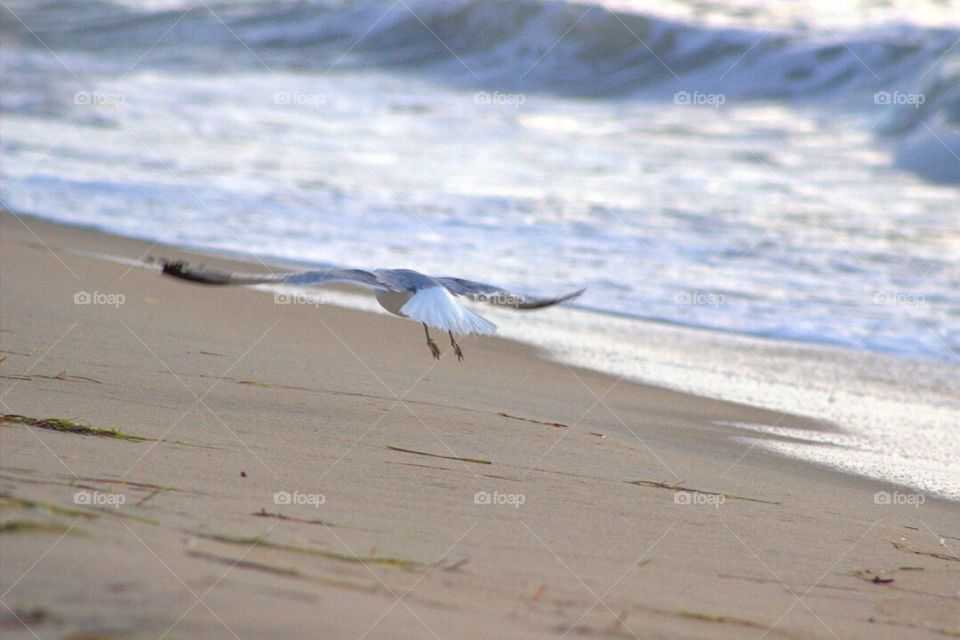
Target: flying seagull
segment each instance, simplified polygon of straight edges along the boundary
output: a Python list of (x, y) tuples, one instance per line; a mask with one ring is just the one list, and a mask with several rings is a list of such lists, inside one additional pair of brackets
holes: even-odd
[(377, 269), (370, 271), (358, 269), (327, 269), (278, 274), (237, 273), (192, 266), (186, 262), (161, 260), (163, 274), (197, 283), (216, 285), (284, 284), (304, 286), (317, 286), (335, 283), (349, 283), (374, 289), (378, 303), (391, 314), (423, 324), (428, 346), (435, 360), (440, 358), (440, 349), (430, 335), (429, 328), (448, 332), (451, 345), (458, 359), (463, 361), (463, 351), (453, 335), (494, 334), (497, 328), (494, 323), (463, 306), (456, 298), (461, 296), (477, 301), (524, 310), (541, 309), (576, 298), (583, 293), (585, 288), (557, 297), (534, 298), (512, 292), (498, 286), (452, 277), (432, 277), (410, 269)]

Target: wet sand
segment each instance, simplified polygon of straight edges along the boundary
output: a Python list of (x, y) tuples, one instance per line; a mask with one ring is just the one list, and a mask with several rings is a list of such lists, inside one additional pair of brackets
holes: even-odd
[[(137, 259), (149, 254), (236, 267), (234, 262), (3, 213), (1, 217), (0, 336), (2, 414), (1, 438), (0, 629), (5, 637), (218, 638), (939, 638), (960, 634), (960, 506), (774, 455), (734, 440), (717, 420), (829, 429), (808, 419), (644, 386), (547, 361), (526, 345), (488, 338), (463, 340), (466, 360), (459, 364), (443, 340), (443, 359), (432, 361), (419, 325), (386, 316), (305, 304), (276, 304), (271, 294), (249, 289), (203, 287), (160, 277), (154, 272), (70, 253), (81, 250)], [(83, 433), (78, 424), (106, 431)]]

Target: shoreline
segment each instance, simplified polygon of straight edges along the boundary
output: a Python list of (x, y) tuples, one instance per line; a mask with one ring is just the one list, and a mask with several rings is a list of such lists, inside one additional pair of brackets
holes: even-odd
[[(834, 354), (838, 357), (848, 354), (922, 364), (949, 365), (949, 360), (932, 356), (909, 355), (901, 351), (885, 351), (860, 348), (840, 342), (833, 342), (780, 336), (775, 334), (751, 333), (726, 328), (686, 323), (663, 317), (649, 317), (606, 309), (582, 306), (576, 301), (565, 304), (565, 308), (610, 319), (639, 323), (643, 325), (718, 336), (736, 341), (741, 340), (769, 343), (772, 348), (779, 347), (806, 349)], [(258, 256), (240, 251), (223, 248), (214, 248), (188, 244), (171, 244), (150, 238), (124, 234), (103, 228), (93, 223), (71, 222), (57, 220), (33, 213), (15, 212), (18, 217), (46, 224), (114, 237), (180, 252), (187, 256), (216, 259), (235, 264), (265, 268), (281, 268), (289, 270), (340, 267), (344, 265), (293, 259), (275, 255)], [(351, 288), (337, 285), (333, 289), (351, 293)], [(6, 214), (15, 213), (0, 204), (0, 211)]]
[[(486, 307), (480, 310), (502, 325), (497, 337), (534, 347), (542, 359), (661, 388), (807, 418), (809, 428), (791, 428), (776, 418), (765, 424), (727, 424), (730, 438), (739, 438), (785, 458), (796, 459), (835, 471), (889, 483), (952, 502), (960, 502), (960, 478), (954, 471), (950, 451), (960, 455), (960, 444), (953, 428), (960, 411), (960, 388), (955, 367), (940, 361), (917, 359), (835, 346), (726, 332), (571, 307), (526, 315), (520, 323), (515, 313)], [(180, 252), (193, 261), (211, 259), (227, 261), (239, 270), (261, 270), (311, 268), (308, 263), (269, 259), (227, 251), (208, 251), (201, 248), (169, 246), (134, 237), (114, 236), (91, 225), (64, 225), (79, 230), (121, 238), (163, 250)], [(384, 314), (371, 296), (361, 290), (340, 286), (322, 289), (275, 287), (342, 308)], [(40, 217), (26, 218), (57, 225)], [(823, 436), (825, 429), (836, 435)]]
[[(204, 288), (164, 279), (154, 273), (62, 252), (67, 248), (138, 258), (151, 244), (3, 213), (3, 413), (80, 420), (154, 441), (126, 442), (4, 422), (2, 465), (6, 523), (42, 523), (63, 533), (27, 536), (7, 528), (0, 538), (11, 610), (25, 615), (32, 603), (48, 612), (41, 625), (79, 631), (148, 630), (217, 636), (232, 628), (201, 607), (178, 619), (194, 598), (170, 573), (212, 588), (210, 607), (249, 636), (268, 628), (295, 635), (326, 628), (316, 611), (339, 615), (330, 637), (357, 637), (411, 585), (417, 592), (378, 621), (369, 636), (416, 637), (429, 628), (452, 637), (588, 635), (625, 635), (642, 628), (684, 637), (761, 637), (832, 637), (830, 631), (856, 636), (942, 637), (960, 625), (949, 585), (956, 573), (957, 545), (957, 505), (928, 497), (920, 504), (892, 503), (905, 493), (890, 484), (839, 473), (734, 441), (718, 420), (824, 431), (816, 420), (644, 385), (541, 359), (533, 347), (497, 338), (465, 341), (467, 361), (432, 364), (413, 323), (340, 308), (291, 305), (280, 308), (258, 290)], [(70, 497), (77, 489), (127, 497), (122, 508), (88, 518)], [(118, 306), (73, 304), (79, 290), (126, 296)], [(163, 255), (233, 266), (238, 262), (163, 246)], [(276, 493), (324, 496), (322, 505), (274, 502)], [(249, 611), (265, 596), (282, 607), (259, 620)], [(84, 616), (83, 587), (107, 616)], [(149, 601), (143, 614), (126, 610), (130, 600)], [(27, 633), (6, 615), (1, 628)], [(57, 504), (43, 514), (25, 502)], [(50, 560), (29, 568), (46, 548)], [(892, 504), (876, 502), (885, 491)]]

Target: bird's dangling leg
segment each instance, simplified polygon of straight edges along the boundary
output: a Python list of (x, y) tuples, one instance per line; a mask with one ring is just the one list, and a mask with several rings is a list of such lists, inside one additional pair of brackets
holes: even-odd
[(448, 332), (450, 339), (451, 345), (458, 359), (458, 361), (462, 361), (464, 358), (463, 353), (459, 345), (455, 340), (453, 335), (451, 331)]
[(440, 350), (437, 344), (434, 342), (429, 333), (428, 326), (423, 322), (427, 343), (434, 358), (434, 359), (439, 360), (440, 358)]

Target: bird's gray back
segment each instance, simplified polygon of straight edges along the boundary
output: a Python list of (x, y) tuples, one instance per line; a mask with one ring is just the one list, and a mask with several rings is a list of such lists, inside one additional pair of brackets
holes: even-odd
[(409, 269), (376, 269), (374, 272), (380, 280), (386, 284), (390, 289), (397, 290), (414, 291), (432, 287), (441, 286), (441, 284), (431, 277), (417, 271)]

